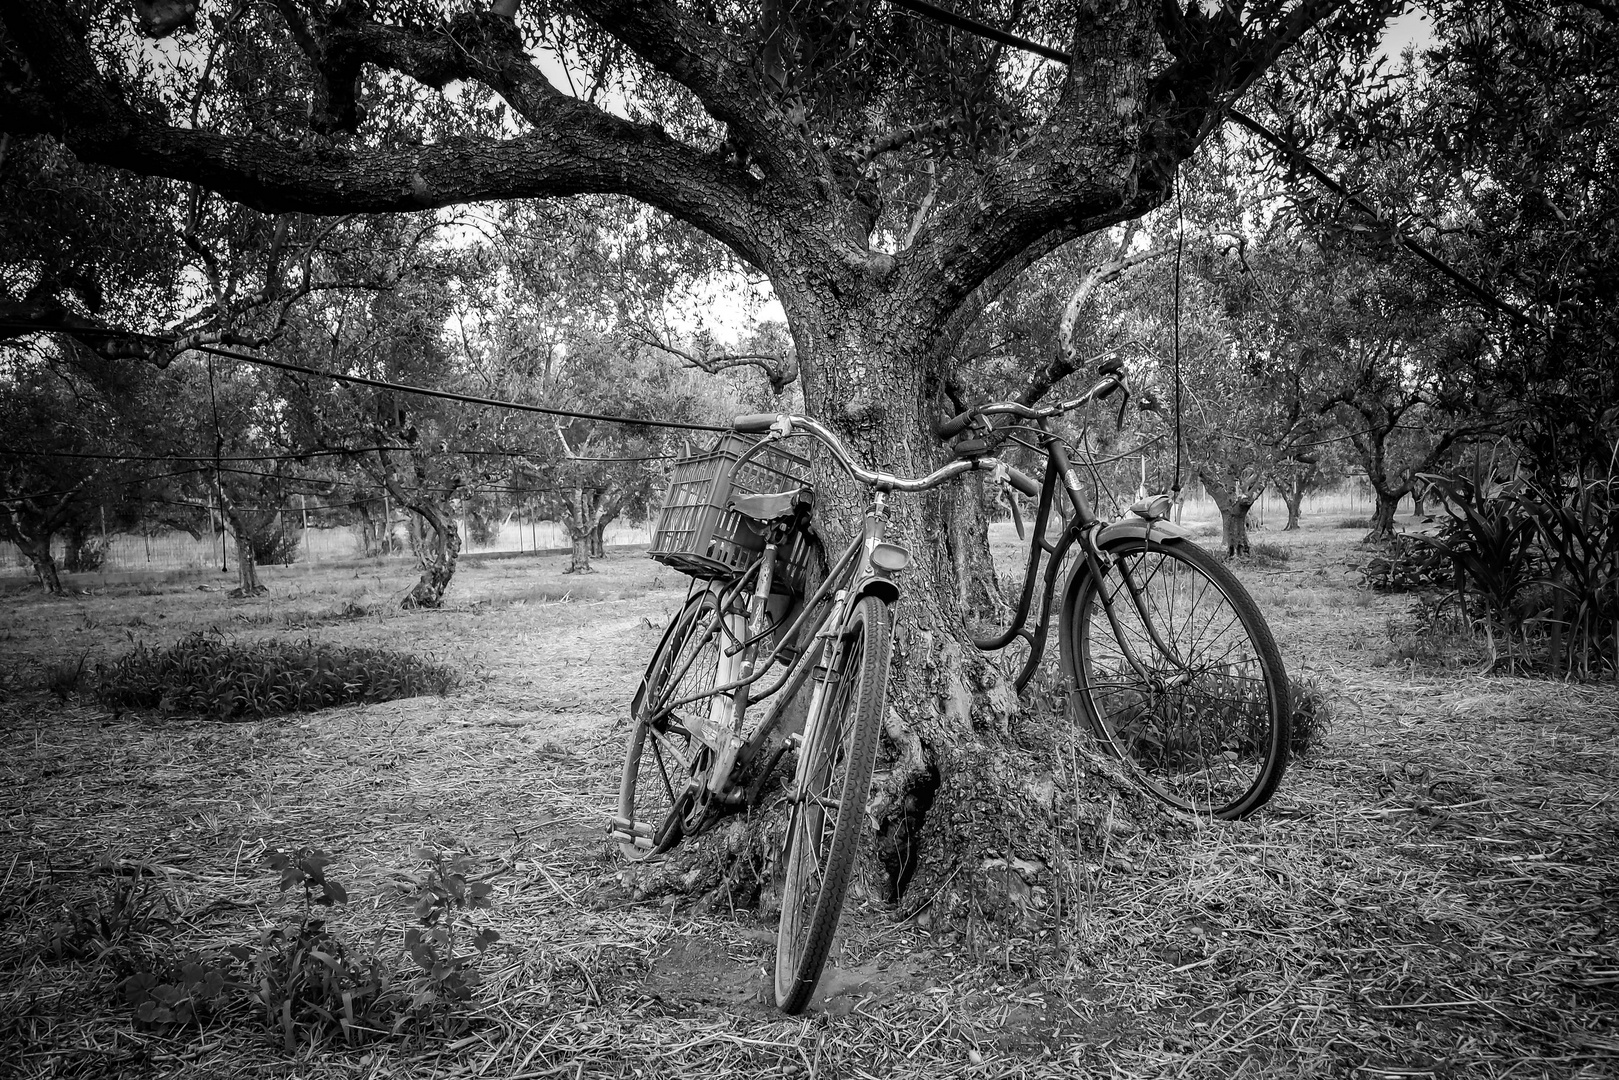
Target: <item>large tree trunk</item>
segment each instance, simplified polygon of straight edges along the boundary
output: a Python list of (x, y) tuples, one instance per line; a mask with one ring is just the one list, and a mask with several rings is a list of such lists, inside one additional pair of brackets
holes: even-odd
[(65, 595), (56, 561), (51, 551), (51, 544), (54, 531), (50, 528), (44, 515), (29, 513), (26, 505), (0, 503), (0, 536), (11, 541), (28, 560), (46, 595), (58, 596)]
[(571, 558), (566, 573), (595, 573), (591, 565), (592, 539), (595, 530), (594, 516), (590, 511), (591, 496), (576, 480), (571, 494), (566, 522), (571, 542)]
[(461, 538), (453, 517), (431, 502), (420, 501), (408, 504), (409, 508), (421, 521), (424, 534), (420, 552), (421, 577), (400, 604), (405, 609), (442, 607), (444, 595), (453, 577), (461, 546)]
[(66, 591), (61, 581), (57, 563), (51, 552), (51, 534), (29, 537), (26, 542), (17, 545), (29, 562), (46, 595), (59, 596), (65, 595)]
[[(1064, 713), (1066, 695), (1047, 685), (1031, 695), (1039, 703), (1026, 708), (993, 659), (978, 652), (965, 631), (968, 612), (998, 602), (984, 532), (983, 503), (970, 484), (957, 481), (925, 494), (895, 494), (888, 500), (887, 537), (911, 550), (913, 562), (900, 579), (884, 738), (867, 819), (880, 873), (869, 879), (871, 893), (896, 899), (906, 891), (931, 898), (929, 918), (980, 929), (1037, 920), (1107, 841), (1106, 820), (1122, 831), (1157, 811), (1086, 748), (1073, 749), (1075, 730)], [(844, 306), (828, 303), (825, 311), (806, 311), (790, 303), (809, 412), (839, 432), (862, 464), (906, 476), (921, 476), (948, 459), (948, 451), (930, 431), (944, 405), (924, 388), (938, 385), (921, 345), (906, 346), (892, 328), (908, 325), (898, 312), (867, 310), (856, 320)], [(766, 802), (767, 812), (741, 819), (709, 842), (688, 842), (657, 866), (644, 866), (629, 875), (636, 894), (705, 890), (719, 902), (745, 902), (767, 884), (784, 817), (782, 805)], [(866, 494), (824, 460), (816, 476), (815, 526), (834, 555), (858, 528)]]
[(1263, 479), (1257, 484), (1245, 484), (1204, 472), (1201, 477), (1206, 491), (1214, 501), (1221, 515), (1222, 525), (1222, 541), (1228, 556), (1245, 556), (1251, 553), (1248, 531), (1248, 514), (1263, 487)]
[(259, 595), (267, 591), (267, 587), (261, 584), (257, 576), (255, 556), (252, 543), (252, 528), (246, 516), (236, 508), (231, 500), (225, 500), (225, 514), (229, 521), (235, 545), (238, 579), (238, 587), (230, 592), (231, 597), (245, 598)]
[(1306, 470), (1295, 470), (1281, 487), (1281, 492), (1287, 511), (1287, 519), (1283, 531), (1294, 531), (1300, 528), (1300, 517), (1302, 502), (1315, 477), (1316, 470), (1313, 466)]
[(1403, 494), (1403, 490), (1386, 491), (1381, 489), (1374, 489), (1376, 502), (1371, 520), (1371, 529), (1362, 542), (1368, 543), (1391, 541), (1396, 535), (1394, 523), (1399, 501)]

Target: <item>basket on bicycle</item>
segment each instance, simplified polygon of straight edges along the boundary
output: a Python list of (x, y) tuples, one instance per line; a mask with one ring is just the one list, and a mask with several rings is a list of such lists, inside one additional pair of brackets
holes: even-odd
[[(709, 579), (727, 576), (743, 568), (766, 546), (764, 529), (728, 506), (731, 495), (776, 492), (800, 487), (808, 478), (808, 460), (776, 446), (758, 453), (738, 471), (737, 464), (744, 452), (757, 441), (753, 436), (726, 432), (705, 452), (683, 458), (675, 464), (657, 522), (649, 555), (654, 559), (692, 577)], [(804, 591), (810, 547), (802, 531), (796, 531), (777, 548), (772, 591), (798, 596)]]

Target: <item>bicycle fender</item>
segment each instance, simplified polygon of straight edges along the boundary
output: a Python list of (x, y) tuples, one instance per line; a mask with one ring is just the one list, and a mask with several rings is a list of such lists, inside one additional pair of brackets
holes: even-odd
[(876, 597), (885, 604), (891, 606), (898, 601), (900, 593), (898, 584), (887, 578), (874, 575), (868, 577), (857, 586), (851, 604), (868, 595)]
[(1191, 530), (1166, 520), (1153, 521), (1132, 516), (1104, 527), (1098, 538), (1098, 545), (1103, 546), (1114, 540), (1122, 538), (1144, 538), (1150, 535), (1162, 541), (1177, 540), (1195, 541), (1195, 535)]

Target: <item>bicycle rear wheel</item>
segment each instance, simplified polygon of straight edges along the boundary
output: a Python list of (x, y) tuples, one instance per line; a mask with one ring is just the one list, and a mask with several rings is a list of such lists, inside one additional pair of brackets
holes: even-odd
[[(1066, 589), (1062, 623), (1062, 659), (1074, 702), (1103, 748), (1124, 762), (1145, 789), (1165, 803), (1198, 814), (1223, 819), (1242, 818), (1266, 804), (1280, 784), (1288, 759), (1291, 700), (1283, 664), (1269, 629), (1253, 600), (1231, 571), (1190, 541), (1124, 538), (1103, 547), (1114, 562), (1099, 582), (1080, 564)], [(1127, 587), (1125, 571), (1140, 595), (1139, 607)], [(1118, 622), (1117, 633), (1103, 606), (1105, 598)]]
[(706, 589), (690, 599), (677, 616), (643, 678), (633, 725), (626, 747), (615, 832), (625, 857), (637, 862), (671, 849), (682, 839), (685, 809), (691, 801), (690, 779), (706, 767), (707, 747), (692, 735), (696, 724), (707, 715), (710, 699), (704, 696), (683, 704), (671, 704), (713, 688), (720, 659), (718, 603), (714, 592)]
[(888, 610), (877, 598), (867, 596), (855, 608), (840, 631), (838, 656), (828, 675), (818, 715), (809, 718), (794, 785), (775, 968), (777, 1006), (791, 1015), (802, 1011), (811, 998), (832, 945), (856, 855), (862, 816), (869, 792), (886, 694), (891, 643)]

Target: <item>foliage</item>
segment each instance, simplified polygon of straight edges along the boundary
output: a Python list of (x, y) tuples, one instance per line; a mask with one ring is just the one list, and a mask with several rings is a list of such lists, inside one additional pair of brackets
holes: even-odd
[(184, 955), (162, 974), (148, 970), (138, 971), (121, 982), (119, 989), (138, 1023), (157, 1025), (183, 1025), (202, 1018), (205, 1014), (222, 1005), (237, 986), (229, 978), (228, 969), (219, 957), (193, 951)]
[(92, 896), (85, 902), (63, 909), (62, 916), (52, 927), (49, 951), (52, 955), (85, 958), (101, 958), (129, 942), (131, 938), (171, 926), (173, 922), (173, 905), (167, 893), (159, 887), (155, 873), (144, 863), (119, 864), (105, 854), (97, 860)]
[(331, 645), (307, 639), (302, 643), (273, 640), (242, 644), (227, 643), (220, 635), (196, 632), (165, 649), (149, 648), (143, 641), (109, 668), (98, 666), (98, 698), (108, 709), (155, 708), (164, 712), (214, 716), (224, 719), (255, 719), (358, 702), (372, 703), (447, 691), (457, 680), (454, 672), (443, 665), (411, 655), (377, 648)]
[[(475, 925), (469, 918), (471, 911), (490, 909), (492, 888), (487, 882), (467, 880), (472, 862), (464, 855), (449, 855), (424, 847), (413, 854), (430, 865), (424, 873), (405, 875), (405, 880), (415, 889), (413, 913), (421, 925), (405, 931), (404, 948), (423, 972), (411, 996), (410, 1008), (424, 1018), (429, 1018), (440, 1034), (458, 1034), (466, 1019), (455, 1016), (455, 1006), (470, 999), (481, 978), (477, 969), (480, 958), (500, 936), (493, 929)], [(472, 953), (457, 953), (458, 945), (470, 945)]]
[[(1420, 543), (1411, 535), (1401, 533), (1385, 544), (1359, 568), (1364, 586), (1380, 592), (1399, 593), (1442, 587), (1454, 581), (1454, 565), (1441, 549), (1434, 545)], [(1359, 528), (1346, 522), (1342, 527)], [(1367, 519), (1352, 519), (1358, 523)]]
[(1481, 592), (1491, 614), (1503, 625), (1515, 628), (1522, 618), (1517, 599), (1532, 582), (1544, 579), (1547, 568), (1534, 521), (1510, 484), (1495, 483), (1490, 476), (1492, 465), (1478, 457), (1471, 476), (1424, 475), (1434, 489), (1461, 513), (1435, 535), (1413, 534), (1413, 539), (1443, 553), (1456, 568), (1456, 588), (1463, 594), (1469, 583)]
[(1455, 610), (1462, 619), (1481, 628), (1494, 651), (1496, 632), (1502, 633), (1509, 661), (1515, 665), (1522, 651), (1543, 652), (1550, 669), (1585, 676), (1619, 671), (1619, 475), (1573, 483), (1560, 494), (1521, 477), (1498, 483), (1481, 462), (1470, 474), (1426, 476), (1459, 513), (1433, 536), (1412, 536), (1402, 558), (1367, 564), (1368, 584), (1395, 592), (1395, 584), (1438, 585), (1448, 575), (1454, 589)]
[(369, 952), (351, 956), (348, 945), (314, 914), (316, 910), (348, 902), (345, 888), (325, 874), (331, 858), (322, 850), (303, 847), (293, 850), (274, 850), (267, 855), (270, 866), (281, 873), (280, 888), (284, 892), (297, 886), (302, 892), (300, 917), (296, 925), (265, 928), (255, 946), (240, 945), (230, 952), (247, 970), (244, 987), (248, 997), (262, 1007), (267, 1026), (279, 1032), (288, 1054), (295, 1052), (301, 1032), (313, 1037), (339, 1030), (347, 1043), (387, 1031), (392, 974), (379, 958)]
[(299, 532), (285, 528), (273, 519), (249, 535), (249, 542), (254, 560), (257, 565), (288, 565), (295, 559), (300, 540)]
[(1330, 698), (1314, 677), (1292, 680), (1292, 710), (1290, 720), (1290, 756), (1299, 758), (1321, 746), (1331, 722)]

